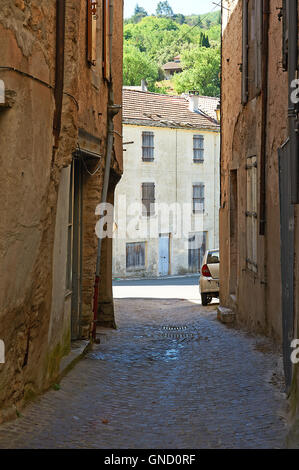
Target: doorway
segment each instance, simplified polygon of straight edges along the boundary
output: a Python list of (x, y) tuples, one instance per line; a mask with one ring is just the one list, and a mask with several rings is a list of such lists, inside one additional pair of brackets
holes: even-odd
[(230, 295), (236, 295), (237, 289), (238, 263), (238, 174), (237, 170), (232, 170), (230, 173)]
[(76, 340), (80, 338), (80, 326), (82, 303), (82, 229), (83, 181), (83, 171), (81, 159), (74, 157), (71, 167), (70, 183), (69, 202), (68, 237), (68, 250), (67, 273), (67, 291), (71, 291), (71, 339)]
[(170, 234), (160, 234), (159, 239), (159, 275), (166, 275), (170, 274)]

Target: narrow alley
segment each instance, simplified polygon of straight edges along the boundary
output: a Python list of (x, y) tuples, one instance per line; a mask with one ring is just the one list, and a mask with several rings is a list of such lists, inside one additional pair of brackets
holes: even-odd
[(280, 355), (273, 350), (271, 342), (224, 325), (217, 321), (215, 303), (205, 308), (200, 305), (197, 276), (150, 281), (117, 281), (114, 289), (118, 330), (102, 330), (101, 342), (80, 361), (59, 384), (22, 411), (18, 419), (1, 426), (0, 448), (107, 448), (111, 449), (170, 448), (283, 448), (285, 444), (285, 423), (286, 405)]

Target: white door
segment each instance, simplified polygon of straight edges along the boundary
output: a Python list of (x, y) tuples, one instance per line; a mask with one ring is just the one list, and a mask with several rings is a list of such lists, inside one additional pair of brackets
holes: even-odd
[(162, 275), (168, 275), (169, 273), (169, 235), (160, 235), (159, 242), (159, 274)]

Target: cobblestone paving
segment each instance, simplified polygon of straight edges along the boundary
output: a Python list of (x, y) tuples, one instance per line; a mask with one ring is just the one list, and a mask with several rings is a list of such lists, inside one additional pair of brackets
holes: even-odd
[(51, 390), (24, 410), (21, 417), (0, 427), (0, 448), (193, 448), (284, 448), (285, 426), (285, 401), (275, 366), (280, 359), (262, 338), (257, 339), (218, 323), (214, 306), (205, 308), (185, 300), (123, 300), (116, 300), (118, 331), (111, 333), (109, 340), (98, 345), (62, 380), (60, 391)]

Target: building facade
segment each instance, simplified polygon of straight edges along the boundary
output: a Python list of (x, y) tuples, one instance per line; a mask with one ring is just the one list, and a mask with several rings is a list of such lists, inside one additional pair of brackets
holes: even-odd
[[(32, 397), (49, 386), (58, 377), (61, 358), (69, 352), (72, 340), (90, 337), (93, 318), (93, 300), (97, 251), (96, 222), (95, 208), (101, 199), (107, 154), (107, 130), (114, 113), (115, 105), (121, 105), (122, 67), (122, 44), (123, 2), (119, 0), (105, 0), (98, 2), (92, 0), (14, 1), (3, 0), (1, 4), (0, 21), (0, 102), (0, 165), (1, 169), (0, 264), (0, 338), (5, 347), (5, 362), (0, 364), (0, 421), (16, 414), (16, 410)], [(102, 245), (100, 289), (98, 319), (105, 325), (114, 325), (112, 290), (112, 242), (105, 241)], [(113, 201), (115, 186), (122, 173), (122, 141), (116, 134), (111, 159), (108, 200)], [(121, 111), (114, 119), (115, 132), (121, 133)]]
[(219, 99), (192, 95), (185, 97), (169, 96), (133, 90), (123, 89), (123, 138), (126, 151), (124, 155), (124, 174), (116, 189), (113, 270), (114, 276), (153, 276), (199, 272), (201, 260), (206, 249), (218, 247), (219, 175), (219, 128), (215, 112)]
[(299, 241), (298, 222), (298, 101), (298, 46), (298, 0), (243, 0), (222, 1), (222, 119), (220, 239), (221, 273), (220, 297), (222, 306), (235, 310), (238, 323), (244, 324), (254, 331), (269, 335), (283, 346), (287, 391), (292, 396), (297, 396), (295, 409), (298, 405), (298, 368), (291, 362), (292, 340), (298, 337), (298, 311), (299, 307), (298, 260)]

